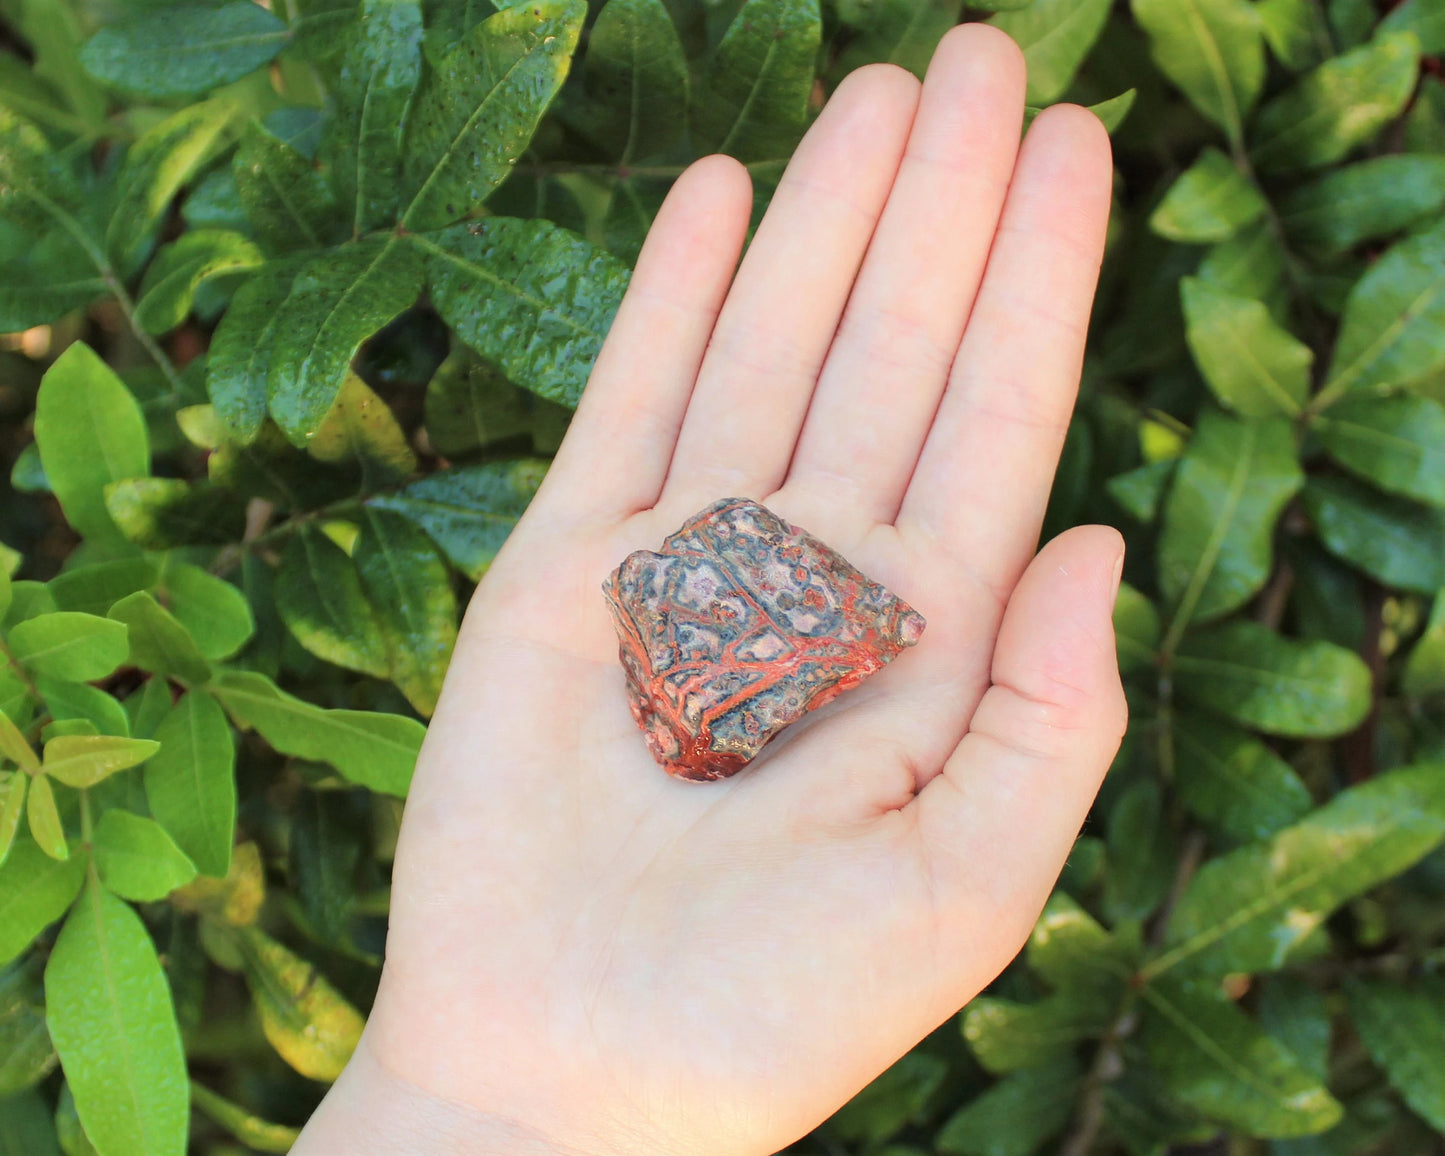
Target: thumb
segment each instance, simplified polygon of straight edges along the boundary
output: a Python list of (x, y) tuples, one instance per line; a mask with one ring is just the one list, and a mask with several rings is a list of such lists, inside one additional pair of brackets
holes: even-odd
[(1111, 614), (1123, 561), (1123, 543), (1116, 530), (1091, 525), (1070, 530), (1047, 545), (1031, 563), (1012, 594), (995, 644), (990, 687), (980, 702), (967, 732), (939, 775), (918, 795), (919, 826), (939, 890), (941, 916), (959, 926), (940, 929), (979, 948), (981, 918), (997, 965), (986, 981), (1009, 961), (1024, 942), (1063, 865), (1123, 734), (1128, 715), (1117, 666)]

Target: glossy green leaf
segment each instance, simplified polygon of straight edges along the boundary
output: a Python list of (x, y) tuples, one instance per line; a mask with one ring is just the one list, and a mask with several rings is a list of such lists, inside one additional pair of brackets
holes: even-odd
[(991, 1073), (1002, 1074), (1040, 1066), (1070, 1053), (1081, 1039), (1106, 1031), (1112, 1008), (1065, 993), (1052, 995), (1038, 1002), (1024, 1004), (1005, 999), (982, 996), (971, 1002), (962, 1012), (962, 1032), (976, 1058)]
[(586, 13), (581, 0), (540, 0), (503, 10), (472, 29), (435, 67), (421, 88), (409, 118), (405, 157), (405, 181), (414, 192), (402, 216), (403, 225), (412, 230), (434, 229), (455, 221), (477, 206), (500, 184), (527, 146), (546, 108), (566, 77)]
[(246, 124), (232, 166), (240, 201), (257, 238), (269, 251), (283, 256), (303, 248), (317, 248), (337, 239), (337, 208), (326, 180), (306, 158), (253, 120)]
[(1411, 650), (1402, 677), (1402, 686), (1406, 693), (1415, 696), (1445, 692), (1445, 597), (1437, 596), (1424, 631)]
[(145, 1153), (149, 1156), (183, 1156), (186, 1149), (189, 1111), (185, 1060), (170, 991), (149, 934), (134, 910), (96, 884), (88, 887), (61, 931), (45, 971), (48, 1024), (86, 1133), (102, 1153)]
[(436, 472), (396, 492), (370, 500), (369, 507), (398, 512), (426, 532), (456, 566), (474, 580), (481, 578), (539, 487), (547, 464), (534, 458), (486, 463)]
[(1173, 663), (1175, 687), (1182, 697), (1265, 733), (1295, 737), (1332, 737), (1349, 732), (1364, 718), (1370, 706), (1370, 672), (1357, 655), (1327, 642), (1287, 639), (1254, 622), (1241, 621), (1186, 636)]
[(1290, 765), (1244, 731), (1186, 712), (1177, 712), (1172, 721), (1175, 758), (1175, 781), (1180, 800), (1197, 818), (1232, 842), (1245, 843), (1265, 838), (1303, 817), (1313, 805), (1310, 792)]
[(146, 271), (136, 308), (136, 322), (144, 329), (153, 334), (165, 333), (179, 325), (191, 310), (199, 287), (211, 279), (241, 272), (259, 266), (264, 258), (251, 241), (235, 232), (215, 229), (195, 229), (161, 249)]
[(1288, 69), (1298, 72), (1315, 66), (1333, 51), (1331, 34), (1322, 9), (1312, 0), (1261, 0), (1256, 6), (1265, 39), (1276, 58)]
[(1257, 298), (1265, 302), (1277, 317), (1282, 313), (1286, 280), (1286, 257), (1278, 239), (1267, 221), (1259, 221), (1243, 229), (1235, 236), (1210, 248), (1196, 270), (1198, 278), (1222, 290), (1242, 297)]
[(1291, 171), (1316, 168), (1337, 161), (1355, 147), (1367, 141), (1402, 111), (1414, 88), (1419, 59), (1419, 44), (1412, 34), (1383, 35), (1371, 43), (1325, 62), (1267, 105), (1259, 112), (1252, 133), (1251, 158), (1262, 171)]
[(43, 1001), (38, 985), (26, 968), (21, 966), (0, 971), (0, 1101), (36, 1085), (53, 1070), (58, 1062), (45, 1024)]
[(1263, 586), (1273, 565), (1273, 529), (1284, 506), (1304, 482), (1290, 427), (1285, 421), (1242, 422), (1212, 411), (1204, 412), (1177, 471), (1165, 505), (1158, 549), (1159, 584), (1165, 599), (1182, 622), (1206, 621), (1238, 608)]
[(954, 1114), (943, 1125), (934, 1140), (937, 1152), (947, 1156), (1030, 1156), (1067, 1124), (1072, 1115), (1081, 1074), (1076, 1060), (1070, 1055), (1043, 1066), (1012, 1073)]
[[(840, 19), (858, 31), (848, 42), (839, 62), (839, 71), (851, 71), (868, 63), (887, 62), (906, 68), (921, 79), (941, 38), (961, 19), (960, 0), (839, 0), (837, 7)], [(993, 10), (1024, 7), (1016, 2), (970, 6)]]
[(63, 915), (79, 892), (85, 875), (86, 856), (80, 853), (61, 860), (50, 857), (28, 837), (18, 838), (0, 867), (0, 964), (16, 957), (47, 927)]
[(297, 262), (270, 265), (248, 279), (233, 297), (212, 338), (206, 364), (206, 388), (219, 420), (234, 441), (247, 445), (257, 437), (266, 416), (266, 385), (274, 343), (278, 332), (277, 320), (281, 304), (287, 299), (298, 272)]
[(360, 468), (363, 490), (374, 491), (396, 483), (416, 471), (418, 462), (391, 408), (354, 373), (346, 377), (333, 404), (308, 446), (308, 451), (315, 459), (334, 464), (354, 463)]
[(1383, 490), (1437, 505), (1445, 505), (1445, 408), (1438, 402), (1422, 397), (1400, 396), (1349, 400), (1336, 405), (1314, 420), (1314, 431), (1331, 456), (1362, 479)]
[(153, 815), (204, 876), (225, 877), (231, 861), (238, 793), (234, 779), (235, 748), (229, 723), (217, 702), (203, 694), (186, 693), (165, 715), (154, 732), (161, 747), (145, 766), (145, 792)]
[(1057, 890), (1049, 899), (1031, 933), (1026, 949), (1028, 966), (1057, 988), (1088, 989), (1097, 992), (1116, 991), (1132, 974), (1136, 961), (1136, 949), (1106, 929), (1066, 893)]
[(1413, 33), (1419, 39), (1423, 53), (1435, 55), (1445, 52), (1445, 6), (1441, 5), (1440, 0), (1405, 0), (1390, 11), (1381, 24), (1381, 29), (1388, 32), (1405, 31)]
[(52, 738), (45, 744), (43, 769), (46, 775), (77, 789), (90, 788), (117, 771), (141, 764), (157, 752), (158, 744), (152, 740), (104, 735), (74, 735)]
[(386, 677), (389, 670), (387, 648), (374, 608), (363, 589), (352, 558), (320, 530), (303, 526), (292, 538), (283, 555), (276, 590), (276, 608), (289, 631), (307, 651), (328, 662), (377, 677)]
[(322, 709), (280, 691), (268, 678), (252, 672), (223, 671), (206, 689), (225, 706), (240, 727), (254, 728), (280, 753), (332, 764), (347, 779), (382, 793), (404, 798), (426, 728), (413, 719), (376, 712)]
[(62, 1156), (57, 1140), (55, 1127), (45, 1102), (37, 1091), (25, 1091), (14, 1096), (0, 1099), (0, 1156)]
[(146, 549), (163, 550), (178, 546), (218, 545), (238, 541), (244, 532), (245, 516), (244, 500), (238, 495), (204, 481), (192, 483), (176, 478), (153, 478), (147, 477), (108, 483), (104, 492), (106, 511), (125, 539)]
[(457, 343), (428, 384), (425, 400), (425, 422), (429, 443), (443, 457), (454, 458), (494, 443), (530, 435), (533, 419), (529, 404), (530, 395), (514, 386), (492, 365), (479, 359), (467, 348)]
[[(351, 361), (361, 343), (413, 304), (421, 288), (422, 264), (415, 248), (394, 237), (361, 241), (312, 260), (299, 272), (278, 312), (266, 378), (269, 413), (294, 444), (303, 446), (316, 434), (347, 378)], [(213, 384), (212, 401), (218, 401)]]
[(1150, 1061), (1163, 1077), (1172, 1099), (1209, 1118), (1235, 1127), (1249, 1135), (1278, 1138), (1316, 1134), (1330, 1128), (1341, 1119), (1342, 1107), (1323, 1085), (1282, 1045), (1270, 1037), (1247, 1015), (1215, 992), (1172, 981), (1156, 981), (1143, 990), (1146, 1010), (1140, 1030)]
[(197, 869), (158, 822), (125, 811), (109, 810), (102, 815), (94, 831), (93, 853), (100, 880), (105, 887), (123, 898), (138, 902), (159, 900), (195, 877)]
[(1343, 477), (1321, 477), (1312, 479), (1304, 490), (1303, 503), (1324, 546), (1336, 555), (1388, 585), (1430, 594), (1445, 585), (1445, 510), (1387, 496)]
[(102, 690), (84, 683), (41, 677), (36, 680), (36, 686), (47, 710), (55, 721), (82, 721), (90, 723), (98, 734), (127, 737), (129, 733), (127, 717), (123, 707), (114, 697)]
[(604, 143), (623, 165), (663, 152), (675, 144), (685, 128), (689, 85), (687, 62), (675, 27), (663, 0), (607, 0), (589, 35), (583, 80), (588, 101), (583, 122), (590, 135)]
[(16, 771), (0, 777), (0, 809), (0, 865), (4, 862), (19, 830), (25, 807), (30, 776), (22, 771)]
[(354, 563), (386, 644), (389, 676), (417, 711), (427, 717), (434, 710), (456, 638), (457, 607), (445, 565), (424, 533), (401, 515), (386, 509), (368, 509), (353, 553)]
[(1005, 32), (1022, 47), (1027, 67), (1026, 100), (1032, 104), (1048, 104), (1059, 98), (1068, 87), (1102, 30), (1111, 6), (1110, 0), (1035, 0), (1018, 11), (1004, 11), (987, 21)]
[(1344, 791), (1322, 807), (1268, 841), (1245, 847), (1204, 864), (1174, 910), (1162, 954), (1145, 966), (1151, 976), (1176, 968), (1216, 975), (1277, 969), (1289, 961), (1291, 950), (1319, 927), (1338, 906), (1406, 869), (1445, 840), (1445, 767), (1433, 763), (1393, 770)]
[(248, 0), (217, 5), (204, 3), (177, 4), (135, 13), (103, 28), (84, 44), (80, 60), (91, 75), (122, 91), (145, 97), (162, 98), (197, 95), (239, 78), (271, 61), (285, 44), (288, 32), (280, 19)]
[(1232, 140), (1242, 140), (1244, 121), (1261, 92), (1265, 71), (1263, 40), (1257, 12), (1247, 0), (1132, 0), (1133, 15), (1149, 36), (1151, 56), (1162, 72), (1186, 94), (1192, 104)]
[(1260, 301), (1233, 295), (1197, 278), (1186, 278), (1180, 285), (1186, 324), (1186, 338), (1195, 361), (1215, 396), (1224, 405), (1246, 417), (1261, 418), (1298, 415), (1309, 391), (1313, 352), (1274, 320)]
[(66, 1156), (101, 1156), (85, 1133), (74, 1104), (74, 1099), (67, 1082), (62, 1088), (54, 1119), (55, 1129), (62, 1150)]
[(237, 114), (237, 106), (227, 99), (221, 98), (184, 107), (145, 132), (129, 147), (115, 183), (104, 247), (124, 276), (132, 272), (150, 250), (156, 229), (174, 197), (229, 141), (231, 126)]
[(1115, 605), (1113, 619), (1121, 672), (1125, 673), (1153, 666), (1160, 635), (1159, 615), (1152, 603), (1140, 592), (1126, 583), (1121, 583)]
[(263, 1119), (239, 1105), (192, 1081), (191, 1094), (194, 1105), (206, 1116), (225, 1129), (250, 1150), (265, 1153), (288, 1153), (299, 1137), (299, 1130)]
[(56, 860), (64, 860), (69, 857), (70, 851), (49, 778), (43, 774), (33, 776), (28, 794), (26, 810), (30, 833), (38, 847), (49, 857)]
[(513, 383), (548, 399), (575, 407), (629, 280), (628, 268), (605, 251), (545, 221), (493, 218), (416, 239), (427, 258), (427, 277), (434, 306), (466, 344), (496, 364)]
[(26, 770), (35, 770), (39, 765), (39, 761), (33, 749), (23, 734), (6, 713), (0, 711), (0, 756)]
[(1199, 244), (1226, 240), (1266, 211), (1267, 203), (1254, 184), (1218, 148), (1205, 148), (1191, 166), (1172, 185), (1149, 219), (1150, 228), (1160, 235), (1179, 242)]
[(822, 24), (817, 0), (748, 0), (732, 21), (706, 71), (692, 108), (692, 133), (702, 150), (731, 154), (744, 162), (785, 158), (790, 154), (805, 126), (808, 102), (814, 84), (814, 68), (821, 40)]
[(267, 1039), (292, 1069), (314, 1080), (332, 1081), (337, 1078), (357, 1045), (365, 1020), (312, 965), (252, 926), (238, 935), (247, 979)]
[(210, 667), (202, 653), (183, 625), (147, 592), (142, 591), (122, 599), (110, 609), (110, 617), (126, 625), (129, 632), (131, 663), (140, 669), (177, 678), (191, 685), (205, 682), (210, 676)]
[(63, 571), (47, 584), (58, 610), (74, 611), (103, 616), (114, 603), (127, 595), (151, 586), (157, 581), (158, 571), (154, 561), (137, 556), (78, 566)]
[(324, 128), (321, 155), (330, 162), (332, 180), (356, 235), (396, 219), (400, 178), (403, 163), (402, 144), (413, 98), (421, 77), (422, 12), (416, 0), (363, 0), (358, 21), (349, 30), (332, 92), (337, 111)]
[(160, 579), (160, 593), (172, 615), (185, 627), (205, 657), (214, 661), (229, 657), (242, 648), (254, 634), (255, 626), (250, 606), (243, 592), (231, 583), (197, 566), (181, 562), (169, 561)]
[(1105, 488), (1110, 497), (1135, 520), (1146, 524), (1154, 521), (1177, 464), (1176, 458), (1150, 462), (1108, 479)]
[(1437, 976), (1407, 986), (1380, 980), (1354, 980), (1346, 985), (1349, 1007), (1356, 1028), (1377, 1064), (1388, 1074), (1391, 1082), (1409, 1106), (1437, 1131), (1445, 1131), (1445, 983)]
[(1392, 236), (1445, 209), (1445, 156), (1399, 155), (1381, 156), (1331, 171), (1286, 196), (1279, 205), (1282, 224), (1294, 241), (1329, 254), (1340, 253), (1368, 240)]
[(14, 658), (32, 672), (64, 679), (87, 681), (100, 679), (110, 674), (128, 658), (128, 646), (125, 627), (108, 619), (84, 613), (60, 611), (36, 616), (16, 625), (10, 633), (8, 644)]
[(1103, 881), (1102, 909), (1105, 918), (1114, 924), (1145, 919), (1157, 909), (1168, 893), (1175, 871), (1177, 852), (1165, 809), (1165, 801), (1159, 784), (1151, 778), (1139, 777), (1132, 782), (1115, 797), (1107, 815), (1107, 842), (1108, 870)]
[(62, 354), (44, 375), (36, 402), (35, 433), (45, 474), (72, 527), (86, 537), (113, 541), (120, 537), (104, 505), (104, 486), (117, 480), (143, 476), (149, 472), (150, 462), (146, 424), (135, 398), (115, 374), (86, 344), (77, 341)]
[(1349, 392), (1382, 392), (1437, 373), (1445, 366), (1445, 345), (1437, 339), (1445, 320), (1445, 223), (1398, 243), (1370, 267), (1349, 294), (1326, 384), (1316, 403), (1317, 409)]

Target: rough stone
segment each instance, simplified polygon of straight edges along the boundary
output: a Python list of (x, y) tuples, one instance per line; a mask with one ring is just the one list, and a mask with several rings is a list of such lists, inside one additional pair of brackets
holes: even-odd
[(665, 540), (660, 552), (635, 551), (605, 580), (603, 589), (618, 633), (631, 710), (655, 758), (670, 774), (697, 782), (725, 778), (742, 769), (778, 732), (864, 680), (920, 639), (926, 623), (921, 615), (878, 583), (869, 580), (837, 552), (752, 500), (731, 497), (708, 506)]

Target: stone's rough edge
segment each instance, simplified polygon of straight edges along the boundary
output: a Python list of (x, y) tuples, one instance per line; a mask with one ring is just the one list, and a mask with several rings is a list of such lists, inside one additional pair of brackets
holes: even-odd
[[(880, 584), (872, 581), (830, 546), (748, 498), (726, 498), (692, 516), (664, 540), (661, 552), (634, 551), (604, 580), (603, 589), (619, 639), (619, 657), (626, 675), (630, 710), (656, 760), (673, 776), (693, 781), (710, 781), (735, 775), (784, 728), (863, 681), (920, 639), (926, 624), (921, 614)], [(689, 559), (709, 559), (716, 570), (737, 581), (738, 558), (691, 538), (698, 533), (730, 538), (734, 527), (723, 516), (730, 513), (755, 521), (763, 547), (778, 554), (811, 552), (832, 593), (847, 596), (837, 611), (845, 632), (862, 629), (862, 637), (852, 641), (826, 635), (818, 641), (798, 632), (786, 642), (793, 660), (781, 701), (764, 704), (761, 724), (749, 709), (742, 679), (759, 671), (757, 663), (720, 661), (699, 670), (716, 681), (733, 679), (739, 687), (720, 704), (729, 708), (723, 719), (740, 710), (750, 729), (739, 750), (718, 749), (708, 704), (697, 707), (695, 725), (686, 720), (687, 702), (674, 709), (658, 691), (657, 672), (651, 669), (643, 627), (628, 605), (627, 577), (636, 582), (650, 564), (658, 569)], [(719, 596), (709, 609), (716, 620), (738, 617), (728, 600), (742, 600), (767, 638), (780, 637), (778, 617), (764, 609), (757, 596), (761, 589), (777, 595), (775, 588), (760, 584), (753, 590), (745, 579)], [(797, 684), (816, 680), (800, 675), (809, 656), (809, 641), (822, 647), (812, 658), (815, 666), (842, 669), (843, 673), (810, 692)], [(855, 611), (859, 597), (876, 604), (872, 617), (879, 629), (870, 629)], [(658, 613), (656, 633), (668, 633), (668, 611)], [(729, 649), (750, 638), (745, 620), (740, 635), (728, 643)], [(666, 655), (670, 667), (680, 656), (675, 643)], [(815, 576), (815, 572), (799, 566), (799, 581)], [(778, 688), (764, 685), (759, 688), (777, 698)], [(824, 652), (843, 648), (844, 656)], [(851, 656), (854, 665), (836, 660)]]

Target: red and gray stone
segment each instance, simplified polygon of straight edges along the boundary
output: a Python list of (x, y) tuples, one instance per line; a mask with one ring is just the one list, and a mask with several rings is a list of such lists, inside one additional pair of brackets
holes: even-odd
[(750, 499), (729, 498), (707, 507), (665, 540), (660, 552), (634, 551), (606, 580), (603, 587), (618, 633), (631, 710), (655, 759), (673, 776), (700, 782), (728, 777), (741, 769), (781, 730), (867, 678), (920, 639), (926, 624), (921, 615), (881, 585), (868, 579), (837, 552)]

